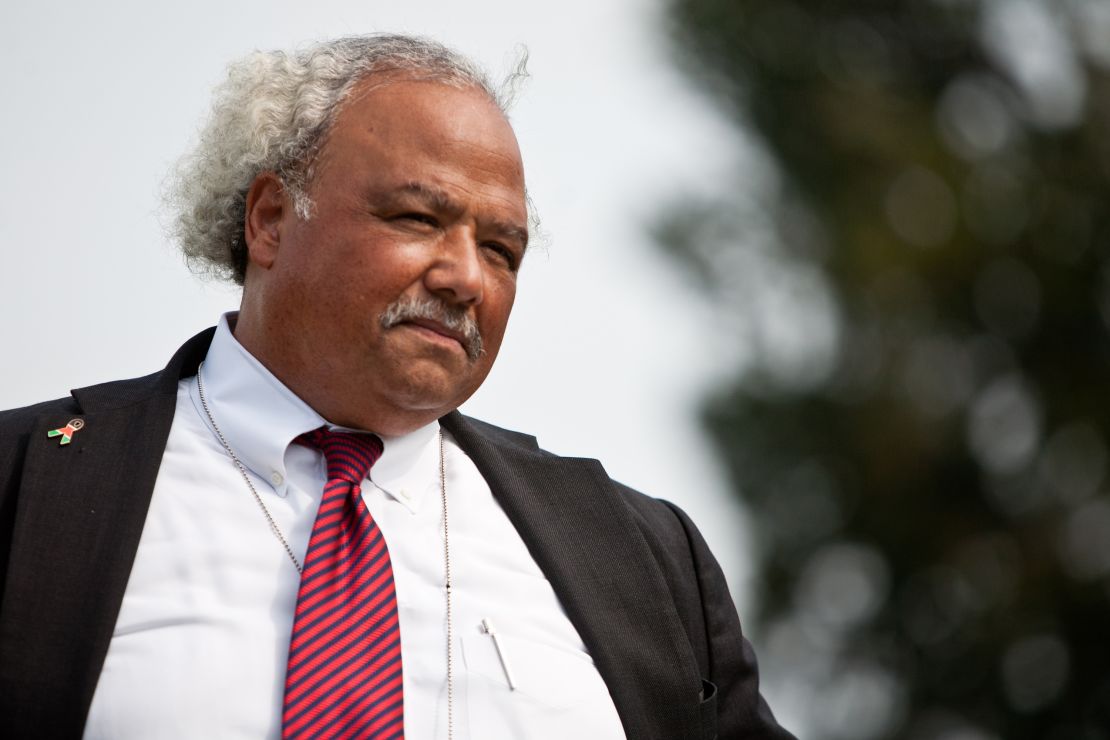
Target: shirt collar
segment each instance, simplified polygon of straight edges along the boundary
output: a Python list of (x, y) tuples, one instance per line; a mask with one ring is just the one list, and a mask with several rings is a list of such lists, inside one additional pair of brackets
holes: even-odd
[[(327, 423), (322, 417), (291, 391), (243, 347), (233, 335), (229, 324), (237, 318), (237, 311), (222, 315), (200, 372), (209, 409), (224, 438), (244, 465), (265, 481), (283, 498), (287, 493), (285, 455), (288, 445), (299, 435)], [(211, 422), (204, 410), (195, 383), (190, 390), (194, 405), (204, 422), (211, 428)]]
[(433, 422), (407, 434), (395, 437), (383, 437), (384, 449), (382, 456), (371, 469), (370, 477), (375, 486), (382, 490), (415, 514), (425, 499), (439, 490), (439, 467), (438, 422)]
[[(237, 317), (237, 312), (228, 312), (221, 317), (201, 371), (208, 406), (227, 442), (244, 465), (264, 481), (281, 497), (287, 494), (285, 454), (295, 437), (324, 425), (341, 431), (345, 428), (332, 425), (289, 389), (243, 347), (233, 335), (231, 325)], [(434, 422), (405, 435), (383, 438), (384, 453), (371, 470), (370, 478), (376, 486), (415, 513), (428, 490), (435, 488), (438, 480), (438, 423)], [(199, 397), (197, 384), (190, 386), (190, 396), (198, 414), (208, 427), (212, 426)]]

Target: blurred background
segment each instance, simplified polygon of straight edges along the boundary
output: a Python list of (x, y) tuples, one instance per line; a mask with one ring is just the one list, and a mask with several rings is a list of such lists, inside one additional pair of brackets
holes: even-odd
[(1103, 634), (1110, 615), (1110, 498), (1107, 494), (1107, 434), (1110, 429), (1110, 243), (1110, 5), (1100, 0), (934, 0), (803, 2), (756, 0), (674, 0), (667, 21), (675, 58), (740, 137), (760, 150), (758, 168), (736, 170), (712, 197), (674, 198), (670, 215), (655, 224), (659, 240), (732, 322), (733, 340), (741, 349), (729, 379), (712, 387), (703, 400), (703, 419), (751, 519), (757, 568), (755, 621), (770, 696), (809, 738), (1110, 738), (1110, 652)]
[(1110, 621), (1110, 451), (1110, 261), (1110, 0), (617, 0), (534, 7), (508, 0), (296, 3), (198, 1), (189, 5), (40, 3), (5, 8), (0, 60), (10, 79), (0, 131), (0, 239), (5, 353), (0, 408), (58, 396), (75, 386), (154, 371), (188, 337), (237, 304), (237, 291), (192, 279), (164, 235), (158, 196), (163, 177), (192, 141), (227, 61), (257, 48), (289, 48), (311, 39), (386, 29), (430, 34), (503, 71), (519, 42), (531, 50), (533, 79), (512, 113), (546, 239), (525, 264), (510, 332), (493, 375), (464, 411), (533, 434), (558, 453), (599, 457), (614, 477), (687, 508), (721, 559), (760, 657), (765, 693), (780, 719), (802, 739), (1110, 739), (1110, 652), (1101, 633)]

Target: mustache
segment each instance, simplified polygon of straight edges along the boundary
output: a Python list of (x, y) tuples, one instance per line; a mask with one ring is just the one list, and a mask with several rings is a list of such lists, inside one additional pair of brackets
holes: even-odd
[(482, 338), (476, 322), (464, 308), (457, 307), (437, 298), (420, 298), (403, 296), (388, 306), (379, 319), (383, 329), (389, 329), (401, 323), (415, 319), (429, 320), (440, 324), (448, 329), (461, 335), (462, 345), (469, 359), (474, 362), (484, 351)]

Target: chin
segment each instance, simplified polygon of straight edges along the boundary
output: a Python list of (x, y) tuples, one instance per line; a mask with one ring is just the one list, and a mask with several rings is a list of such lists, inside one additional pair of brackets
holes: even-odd
[(489, 367), (480, 361), (474, 364), (462, 356), (445, 357), (441, 354), (396, 353), (385, 363), (377, 364), (362, 375), (367, 387), (373, 389), (375, 395), (386, 400), (393, 408), (409, 412), (426, 413), (438, 412), (435, 418), (458, 407), (474, 393), (488, 374)]
[(444, 382), (445, 379), (433, 379), (409, 376), (404, 381), (393, 388), (391, 395), (397, 407), (417, 411), (437, 411), (437, 417), (457, 407), (473, 394), (473, 390), (462, 388), (456, 383)]

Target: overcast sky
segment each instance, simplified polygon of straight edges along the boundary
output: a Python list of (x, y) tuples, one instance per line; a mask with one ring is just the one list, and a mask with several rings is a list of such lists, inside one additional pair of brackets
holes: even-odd
[(238, 291), (190, 276), (165, 234), (159, 196), (166, 173), (193, 140), (228, 61), (256, 49), (291, 48), (310, 40), (379, 30), (428, 34), (478, 59), (498, 75), (519, 43), (530, 48), (532, 78), (513, 112), (529, 185), (551, 245), (526, 259), (507, 337), (494, 371), (464, 411), (497, 424), (535, 434), (545, 447), (561, 454), (598, 457), (613, 477), (684, 507), (704, 531), (737, 591), (746, 575), (740, 516), (695, 419), (695, 404), (728, 352), (710, 314), (677, 268), (651, 242), (647, 228), (668, 201), (686, 191), (711, 188), (736, 158), (726, 127), (672, 67), (660, 27), (660, 4), (651, 0), (579, 0), (543, 4), (504, 0), (265, 2), (7, 2), (0, 34), (0, 68), (6, 70), (4, 116), (0, 118), (0, 226), (3, 362), (0, 409), (65, 395), (71, 387), (148, 373), (162, 367), (180, 343), (238, 304)]

